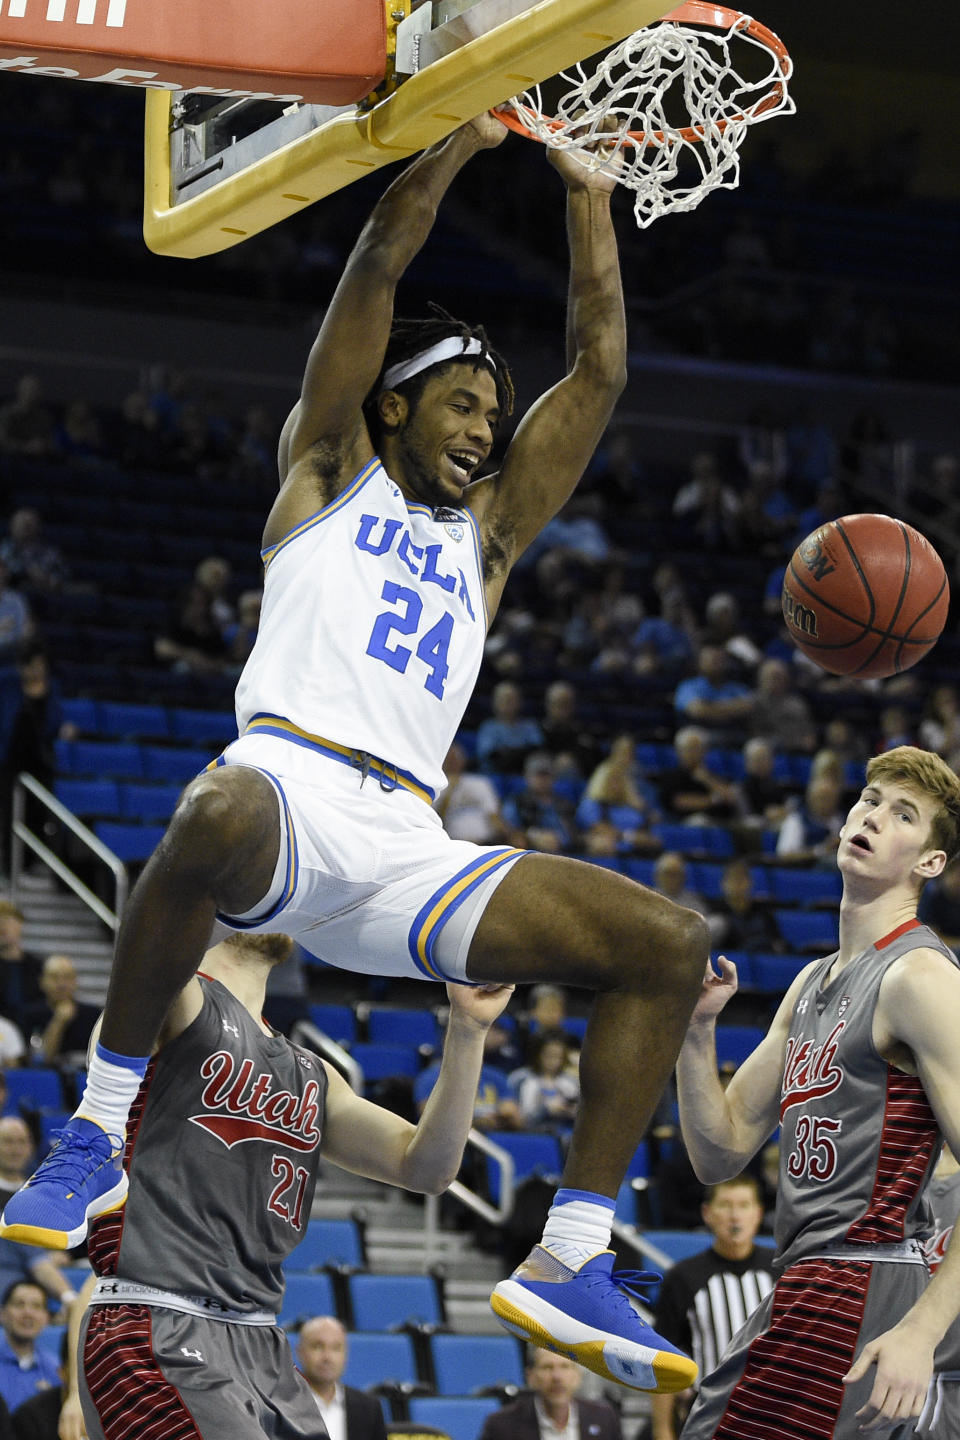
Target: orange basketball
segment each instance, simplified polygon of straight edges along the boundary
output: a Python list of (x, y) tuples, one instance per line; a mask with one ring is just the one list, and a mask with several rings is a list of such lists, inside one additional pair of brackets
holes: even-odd
[(923, 535), (903, 521), (881, 514), (852, 514), (828, 523), (811, 533), (795, 550), (784, 576), (781, 607), (790, 636), (803, 652), (830, 673), (866, 677), (888, 677), (914, 666), (936, 644), (947, 618), (950, 588), (941, 558)]

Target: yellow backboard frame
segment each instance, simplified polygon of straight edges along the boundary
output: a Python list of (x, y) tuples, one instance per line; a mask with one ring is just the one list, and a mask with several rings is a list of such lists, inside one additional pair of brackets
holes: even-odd
[(275, 224), (378, 167), (416, 153), (439, 140), (466, 121), (658, 19), (671, 8), (671, 0), (543, 0), (426, 66), (369, 109), (345, 112), (184, 202), (171, 205), (170, 127), (172, 99), (169, 91), (146, 91), (144, 237), (151, 251), (189, 259), (220, 252)]

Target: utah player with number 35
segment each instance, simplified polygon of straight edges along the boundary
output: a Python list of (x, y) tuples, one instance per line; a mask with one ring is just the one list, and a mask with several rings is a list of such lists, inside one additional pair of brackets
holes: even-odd
[(960, 780), (938, 755), (905, 745), (870, 760), (864, 788), (841, 829), (838, 862), (843, 878), (839, 951), (806, 965), (790, 987), (766, 1036), (723, 1091), (716, 1074), (715, 1020), (736, 990), (736, 968), (721, 956), (719, 977), (709, 968), (677, 1066), (681, 1125), (695, 1170), (705, 1184), (738, 1174), (780, 1123), (781, 1160), (776, 1215), (778, 1284), (732, 1342), (716, 1370), (704, 1379), (681, 1440), (784, 1440), (849, 1440), (866, 1432), (900, 1440), (914, 1433), (932, 1371), (935, 1349), (960, 1309), (960, 1246), (955, 1237), (931, 1281), (922, 1245), (932, 1231), (927, 1191), (944, 1136), (955, 1152), (960, 1139), (960, 975), (956, 956), (916, 916), (919, 893), (960, 851)]
[(89, 1440), (263, 1440), (324, 1440), (325, 1432), (314, 1396), (294, 1367), (287, 1337), (275, 1324), (283, 1293), (282, 1263), (305, 1234), (320, 1157), (361, 1175), (410, 1189), (438, 1193), (456, 1176), (472, 1117), (486, 1031), (508, 1002), (513, 987), (448, 987), (451, 1010), (437, 1083), (417, 1126), (355, 1094), (336, 1070), (275, 1032), (260, 1019), (267, 975), (292, 949), (288, 936), (234, 935), (205, 955), (202, 970), (174, 1002), (133, 1110), (125, 1156), (130, 1185), (127, 1205), (92, 1222), (88, 1249), (98, 1280), (82, 1323), (80, 1392)]

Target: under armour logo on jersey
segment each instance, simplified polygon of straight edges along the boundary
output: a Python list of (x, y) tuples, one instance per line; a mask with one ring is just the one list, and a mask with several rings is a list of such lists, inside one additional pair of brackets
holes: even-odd
[(223, 1020), (222, 1025), (223, 1029), (232, 1033), (237, 1038), (239, 1038), (239, 1028)]
[(202, 1353), (198, 1350), (192, 1350), (182, 1346), (179, 1352), (187, 1358), (194, 1359), (200, 1363), (205, 1363)]

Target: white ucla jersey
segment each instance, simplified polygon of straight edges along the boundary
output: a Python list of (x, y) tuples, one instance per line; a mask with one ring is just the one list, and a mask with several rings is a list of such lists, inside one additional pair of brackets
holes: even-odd
[(434, 793), (445, 784), (441, 766), (475, 685), (482, 658), (487, 625), (477, 522), (468, 510), (432, 509), (424, 504), (407, 502), (375, 456), (336, 499), (262, 553), (266, 569), (262, 612), (256, 643), (235, 692), (240, 734), (259, 716), (275, 717), (339, 747), (368, 752)]

